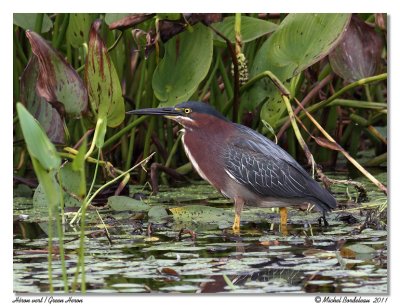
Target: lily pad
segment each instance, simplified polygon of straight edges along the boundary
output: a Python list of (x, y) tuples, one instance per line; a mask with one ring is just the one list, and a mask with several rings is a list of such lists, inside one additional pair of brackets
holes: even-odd
[(150, 206), (142, 201), (136, 200), (126, 196), (112, 196), (108, 198), (107, 203), (112, 209), (118, 211), (122, 211), (127, 210), (137, 212), (147, 211), (150, 210)]
[(186, 205), (188, 206), (176, 207), (168, 209), (172, 212), (174, 220), (183, 222), (190, 221), (196, 222), (215, 223), (228, 220), (233, 220), (233, 213), (226, 212), (224, 209), (201, 205)]

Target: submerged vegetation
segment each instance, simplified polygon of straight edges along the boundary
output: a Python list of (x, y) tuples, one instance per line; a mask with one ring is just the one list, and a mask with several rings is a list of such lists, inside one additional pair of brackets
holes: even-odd
[[(26, 286), (37, 282), (29, 277), (25, 259), (38, 257), (39, 279), (46, 278), (37, 289), (43, 291), (73, 291), (168, 292), (219, 292), (225, 290), (236, 292), (362, 292), (381, 293), (386, 290), (386, 244), (387, 80), (386, 14), (58, 14), (32, 14), (14, 14), (14, 139), (15, 291), (26, 292)], [(243, 214), (246, 228), (241, 237), (234, 237), (225, 231), (232, 217), (231, 204), (206, 188), (196, 189), (198, 178), (180, 146), (180, 128), (172, 122), (148, 117), (124, 116), (127, 110), (149, 107), (170, 106), (186, 100), (207, 101), (234, 122), (245, 124), (275, 140), (298, 160), (309, 166), (314, 174), (340, 198), (338, 210), (329, 217), (332, 228), (325, 231), (312, 228), (318, 225), (317, 216), (309, 211), (291, 210), (289, 232), (280, 234), (273, 226), (274, 210), (253, 209)], [(285, 266), (295, 282), (284, 281), (278, 277), (259, 279), (256, 274), (276, 269)], [(105, 248), (115, 256), (105, 278), (94, 273), (103, 269)], [(352, 283), (351, 276), (368, 282), (367, 287)], [(170, 191), (167, 186), (191, 185), (177, 191)], [(350, 276), (338, 286), (335, 279), (345, 274)], [(221, 288), (204, 289), (209, 282), (216, 282)], [(48, 266), (43, 270), (43, 256), (47, 256)], [(203, 277), (194, 279), (186, 276), (194, 273)], [(147, 258), (148, 267), (138, 264)], [(210, 276), (220, 276), (219, 280), (210, 280)], [(141, 268), (147, 271), (137, 278)]]

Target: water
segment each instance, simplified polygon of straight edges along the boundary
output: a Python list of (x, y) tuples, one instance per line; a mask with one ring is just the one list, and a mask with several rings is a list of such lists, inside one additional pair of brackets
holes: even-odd
[[(85, 242), (85, 264), (87, 292), (106, 293), (147, 293), (151, 292), (214, 293), (302, 293), (306, 292), (387, 294), (387, 240), (386, 215), (377, 211), (388, 199), (374, 187), (366, 181), (369, 199), (360, 205), (351, 204), (348, 197), (356, 198), (356, 192), (343, 186), (335, 186), (333, 191), (344, 209), (332, 213), (327, 216), (329, 227), (319, 226), (320, 213), (290, 209), (287, 229), (279, 229), (279, 213), (270, 209), (247, 208), (242, 215), (242, 226), (240, 236), (234, 235), (230, 229), (233, 221), (232, 204), (204, 183), (173, 189), (162, 188), (159, 195), (145, 199), (149, 208), (146, 212), (128, 211), (116, 211), (107, 207), (98, 210), (103, 223), (95, 211), (89, 211)], [(47, 266), (47, 228), (46, 215), (32, 208), (32, 201), (28, 198), (15, 197), (14, 205), (14, 291), (20, 293), (48, 292), (49, 284)], [(69, 285), (74, 281), (79, 243), (79, 227), (66, 226), (65, 231), (65, 245), (66, 263)], [(53, 285), (56, 292), (63, 292), (59, 254), (53, 254)], [(142, 191), (138, 186), (130, 188), (132, 193)], [(107, 225), (109, 236), (105, 232), (103, 222)], [(179, 236), (180, 229), (188, 229)]]

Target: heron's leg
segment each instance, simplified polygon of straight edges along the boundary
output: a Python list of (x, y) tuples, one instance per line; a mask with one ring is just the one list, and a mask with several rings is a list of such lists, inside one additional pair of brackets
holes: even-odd
[(279, 208), (280, 218), (280, 222), (281, 230), (282, 234), (286, 236), (287, 234), (287, 208), (285, 207), (281, 207)]
[(234, 223), (232, 228), (234, 232), (240, 232), (240, 218), (241, 214), (244, 204), (244, 200), (238, 197), (234, 199), (235, 203), (234, 205), (235, 211), (235, 216)]

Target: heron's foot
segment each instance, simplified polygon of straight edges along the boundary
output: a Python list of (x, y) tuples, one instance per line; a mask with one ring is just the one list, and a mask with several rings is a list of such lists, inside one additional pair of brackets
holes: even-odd
[(239, 214), (235, 214), (234, 225), (233, 223), (232, 229), (235, 234), (241, 233), (240, 232), (240, 216)]

